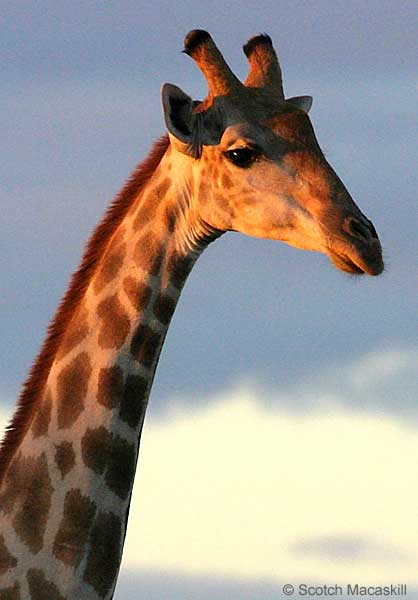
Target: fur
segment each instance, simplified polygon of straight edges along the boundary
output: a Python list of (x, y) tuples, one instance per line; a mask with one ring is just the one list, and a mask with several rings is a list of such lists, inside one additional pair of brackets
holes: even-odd
[(107, 210), (103, 218), (94, 231), (88, 243), (79, 267), (72, 277), (69, 286), (47, 331), (46, 338), (25, 382), (21, 391), (16, 411), (6, 430), (5, 435), (0, 447), (0, 484), (14, 454), (25, 434), (32, 420), (37, 400), (42, 392), (48, 376), (61, 340), (71, 319), (93, 276), (107, 245), (109, 240), (126, 215), (132, 204), (146, 185), (162, 159), (169, 145), (168, 135), (164, 135), (156, 141), (145, 160), (139, 164), (133, 173)]

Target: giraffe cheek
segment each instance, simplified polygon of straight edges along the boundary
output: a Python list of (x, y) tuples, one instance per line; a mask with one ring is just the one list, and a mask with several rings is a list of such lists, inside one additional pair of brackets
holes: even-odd
[(227, 231), (231, 229), (232, 223), (233, 208), (224, 195), (215, 192), (211, 202), (206, 202), (201, 209), (201, 216), (206, 223), (215, 228), (222, 231)]
[(278, 240), (286, 240), (290, 232), (296, 225), (296, 219), (294, 215), (283, 207), (283, 202), (275, 197), (252, 197), (250, 201), (242, 204), (235, 212), (232, 224), (234, 230), (252, 236)]

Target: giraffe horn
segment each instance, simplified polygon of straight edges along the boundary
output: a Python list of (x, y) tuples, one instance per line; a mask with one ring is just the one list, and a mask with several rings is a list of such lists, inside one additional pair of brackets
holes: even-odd
[(192, 30), (187, 35), (184, 42), (184, 48), (183, 52), (191, 56), (203, 73), (208, 83), (209, 91), (209, 96), (213, 97), (227, 95), (235, 90), (243, 87), (243, 85), (230, 69), (219, 50), (212, 39), (209, 33), (203, 30)]
[(284, 99), (281, 70), (277, 56), (272, 44), (271, 38), (266, 34), (261, 34), (251, 38), (243, 48), (244, 52), (248, 59), (250, 66), (248, 75), (244, 85), (247, 87), (261, 88), (272, 93), (282, 99)]

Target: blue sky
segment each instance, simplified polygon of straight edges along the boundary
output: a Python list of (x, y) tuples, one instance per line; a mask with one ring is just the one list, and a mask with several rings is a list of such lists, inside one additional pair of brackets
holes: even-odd
[[(417, 484), (410, 475), (418, 458), (416, 282), (416, 245), (415, 76), (415, 3), (409, 1), (229, 2), (212, 1), (207, 7), (195, 2), (113, 3), (8, 3), (2, 9), (2, 86), (0, 115), (3, 145), (0, 196), (3, 218), (2, 253), (1, 328), (4, 351), (0, 368), (0, 418), (6, 418), (40, 344), (46, 326), (79, 259), (86, 238), (117, 190), (163, 128), (159, 91), (163, 81), (173, 82), (198, 99), (207, 93), (200, 71), (181, 51), (184, 35), (194, 27), (209, 29), (236, 74), (244, 78), (247, 66), (241, 47), (252, 34), (267, 31), (280, 55), (286, 95), (313, 94), (312, 121), (327, 157), (365, 214), (373, 220), (384, 247), (387, 268), (382, 277), (354, 279), (337, 272), (325, 257), (293, 249), (278, 243), (229, 234), (211, 246), (198, 261), (179, 303), (160, 362), (146, 424), (131, 520), (117, 600), (134, 599), (136, 585), (147, 590), (147, 598), (273, 598), (283, 581), (309, 578), (324, 581), (328, 572), (341, 581), (375, 572), (414, 583), (418, 546), (408, 532), (416, 526)], [(211, 430), (224, 455), (246, 443), (248, 421), (259, 424), (260, 431), (253, 430), (254, 449), (264, 430), (267, 446), (248, 455), (258, 457), (245, 474), (232, 459), (221, 468), (210, 459), (210, 441), (202, 432)], [(330, 498), (325, 489), (307, 478), (305, 470), (316, 472), (325, 486), (343, 465), (350, 490), (361, 478), (363, 507), (344, 486), (335, 490), (334, 503), (321, 515)], [(243, 547), (239, 524), (221, 512), (223, 506), (233, 510), (235, 491), (251, 490), (255, 500), (243, 503), (241, 517), (246, 523), (251, 568), (237, 550)], [(218, 501), (208, 502), (206, 477), (197, 477), (191, 454), (199, 453)], [(283, 481), (309, 504), (317, 502), (318, 518), (303, 506), (292, 508), (292, 493), (280, 494)], [(168, 453), (184, 479), (170, 482)], [(228, 415), (235, 416), (233, 431), (224, 434), (220, 424), (228, 423)], [(398, 477), (398, 494), (389, 494), (389, 476)], [(212, 539), (210, 523), (219, 522), (218, 536)], [(264, 538), (251, 523), (266, 527)], [(179, 454), (172, 453), (167, 440), (172, 440)], [(373, 473), (373, 491), (366, 485)], [(266, 503), (265, 493), (278, 505)], [(281, 520), (287, 506), (286, 524)]]

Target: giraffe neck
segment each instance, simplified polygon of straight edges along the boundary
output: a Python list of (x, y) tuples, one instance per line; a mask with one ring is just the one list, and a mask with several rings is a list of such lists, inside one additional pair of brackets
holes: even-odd
[(8, 592), (13, 600), (41, 598), (41, 590), (48, 590), (48, 598), (70, 600), (77, 598), (97, 600), (112, 597), (120, 564), (139, 447), (140, 436), (149, 393), (162, 345), (183, 285), (198, 255), (215, 233), (194, 220), (191, 201), (192, 173), (185, 173), (184, 165), (173, 165), (170, 148), (156, 170), (113, 234), (60, 342), (25, 433), (16, 449), (0, 484), (0, 597)]

